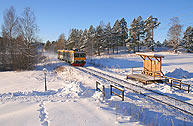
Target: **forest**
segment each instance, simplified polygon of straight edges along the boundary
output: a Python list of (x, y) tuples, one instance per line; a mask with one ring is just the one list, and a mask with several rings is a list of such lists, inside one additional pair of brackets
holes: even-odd
[(154, 39), (154, 32), (161, 24), (157, 18), (152, 16), (147, 17), (147, 19), (144, 19), (140, 16), (133, 19), (131, 24), (127, 24), (125, 17), (119, 20), (117, 19), (112, 27), (109, 21), (106, 25), (102, 20), (96, 28), (92, 25), (87, 29), (81, 30), (83, 29), (72, 28), (67, 39), (63, 33), (60, 34), (58, 39), (54, 41), (50, 41), (42, 42), (39, 40), (38, 31), (39, 31), (38, 26), (34, 12), (29, 8), (24, 8), (22, 15), (17, 15), (15, 8), (12, 6), (4, 11), (3, 20), (0, 39), (0, 69), (25, 70), (29, 69), (33, 69), (33, 67), (41, 58), (41, 51), (37, 50), (43, 46), (44, 51), (56, 52), (59, 49), (68, 49), (68, 50), (76, 48), (85, 51), (87, 54), (87, 56), (94, 56), (104, 54), (108, 54), (119, 53), (119, 48), (126, 48), (128, 51), (128, 53), (133, 53), (143, 51), (156, 51), (155, 48), (164, 48), (167, 50), (171, 50), (175, 52), (182, 50), (186, 52), (193, 52), (193, 27), (189, 26), (183, 32), (183, 25), (181, 25), (178, 17), (174, 17), (170, 19), (170, 23), (167, 38), (162, 42), (159, 41), (155, 42)]

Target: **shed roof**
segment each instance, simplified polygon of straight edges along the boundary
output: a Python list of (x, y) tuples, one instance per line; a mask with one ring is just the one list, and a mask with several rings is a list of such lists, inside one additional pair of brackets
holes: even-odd
[(151, 53), (136, 53), (136, 55), (146, 56), (153, 57), (164, 58), (164, 56), (162, 55)]

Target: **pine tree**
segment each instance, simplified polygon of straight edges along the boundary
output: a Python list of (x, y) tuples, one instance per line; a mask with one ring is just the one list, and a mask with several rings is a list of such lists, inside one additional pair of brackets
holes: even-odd
[(108, 55), (110, 53), (110, 49), (112, 46), (112, 29), (110, 23), (111, 22), (107, 23), (107, 25), (105, 27), (105, 44), (104, 45), (106, 49), (107, 47), (108, 51)]
[(160, 24), (160, 21), (159, 23), (157, 18), (153, 18), (153, 16), (149, 16), (144, 22), (144, 26), (145, 36), (145, 41), (147, 46), (152, 49), (153, 52), (154, 50), (154, 45), (155, 43), (153, 38), (154, 34), (154, 31), (153, 30), (157, 28)]
[(86, 46), (87, 55), (91, 55), (92, 57), (94, 50), (94, 44), (95, 34), (96, 32), (94, 27), (93, 26), (92, 24), (89, 28), (88, 33), (87, 39)]
[(66, 41), (64, 33), (63, 33), (60, 35), (55, 47), (55, 52), (59, 49), (64, 49), (65, 47)]
[(71, 49), (79, 47), (78, 46), (78, 44), (80, 40), (80, 34), (78, 29), (72, 29), (70, 33), (70, 35), (68, 39), (67, 48), (67, 49)]
[(85, 29), (81, 36), (79, 46), (80, 49), (85, 50), (86, 45), (87, 43), (88, 37), (88, 33), (87, 29)]
[(104, 33), (103, 29), (102, 29), (101, 25), (100, 25), (96, 27), (96, 42), (94, 47), (98, 48), (97, 49), (97, 53), (100, 57), (100, 52), (102, 51), (100, 51), (102, 47), (102, 43), (104, 35), (103, 33)]
[(129, 34), (129, 39), (127, 40), (128, 42), (128, 47), (132, 49), (133, 49), (133, 50), (135, 54), (135, 48), (137, 45), (137, 29), (136, 24), (137, 26), (136, 21), (136, 20), (135, 17), (130, 25)]
[(140, 45), (142, 44), (141, 39), (143, 38), (144, 34), (144, 21), (143, 21), (141, 16), (140, 16), (136, 19), (134, 18), (130, 26), (129, 32), (130, 38), (129, 37), (130, 43), (127, 45), (130, 45), (131, 49), (132, 47), (135, 53), (135, 48), (136, 46), (138, 50), (137, 50), (139, 53)]
[(166, 38), (163, 42), (163, 46), (168, 47), (168, 43), (169, 43), (167, 39)]
[(50, 50), (49, 49), (51, 45), (51, 42), (48, 40), (44, 45), (44, 49), (46, 50)]
[(189, 26), (190, 27), (187, 27), (186, 31), (184, 32), (183, 41), (183, 45), (182, 43), (183, 47), (185, 47), (188, 51), (189, 52), (193, 52), (193, 27)]
[(113, 38), (112, 37), (113, 41), (113, 45), (112, 43), (113, 48), (113, 52), (114, 54), (114, 49), (117, 48), (117, 54), (118, 52), (118, 46), (122, 45), (120, 44), (121, 42), (120, 38), (121, 34), (120, 36), (121, 27), (120, 29), (120, 24), (119, 20), (116, 20), (113, 26), (112, 30), (112, 34)]
[(120, 28), (121, 40), (122, 44), (121, 42), (122, 46), (126, 46), (125, 40), (128, 38), (128, 32), (127, 23), (123, 17), (120, 21)]

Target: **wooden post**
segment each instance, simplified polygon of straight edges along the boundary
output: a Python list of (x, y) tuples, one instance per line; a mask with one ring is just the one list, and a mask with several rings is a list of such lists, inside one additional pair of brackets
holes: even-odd
[(188, 85), (188, 94), (190, 91), (190, 85)]
[(124, 89), (122, 92), (122, 101), (124, 101)]
[(46, 73), (45, 76), (45, 91), (47, 91), (46, 79)]
[(103, 101), (105, 98), (105, 86), (103, 84)]
[(112, 85), (110, 85), (110, 93), (112, 96)]
[(180, 91), (181, 89), (181, 79), (180, 81)]
[(98, 91), (98, 82), (96, 80), (96, 91)]
[(173, 81), (171, 79), (171, 86), (172, 88)]

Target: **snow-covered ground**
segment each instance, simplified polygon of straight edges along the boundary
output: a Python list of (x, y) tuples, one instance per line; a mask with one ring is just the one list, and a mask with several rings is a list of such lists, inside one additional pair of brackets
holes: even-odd
[[(127, 91), (126, 94), (126, 99), (123, 103), (119, 97), (107, 95), (105, 100), (103, 102), (101, 93), (95, 91), (95, 85), (97, 78), (76, 69), (63, 62), (56, 59), (56, 55), (49, 55), (48, 59), (43, 63), (37, 64), (35, 71), (5, 72), (0, 72), (0, 126), (9, 126), (13, 125), (20, 126), (36, 126), (41, 125), (48, 126), (46, 125), (55, 126), (74, 125), (87, 126), (94, 125), (98, 126), (105, 125), (193, 125), (193, 117), (184, 114), (167, 106), (156, 103), (156, 102), (134, 93)], [(143, 62), (141, 58), (133, 54), (124, 54), (120, 55), (101, 56), (94, 58), (89, 58), (85, 67), (87, 67), (108, 73), (121, 78), (125, 78), (124, 74), (129, 74), (132, 67), (143, 67)], [(174, 54), (165, 52), (160, 54), (166, 56), (163, 60), (163, 72), (169, 76), (177, 77), (188, 83), (192, 84), (193, 80), (193, 54)], [(187, 92), (172, 88), (172, 90), (169, 85), (161, 84), (150, 84), (152, 85), (147, 85), (147, 87), (167, 94), (176, 97), (193, 104), (193, 90), (188, 94)], [(44, 67), (48, 69), (47, 78), (47, 83), (48, 91), (44, 92), (44, 75), (42, 71)], [(109, 83), (104, 81), (103, 83)]]

